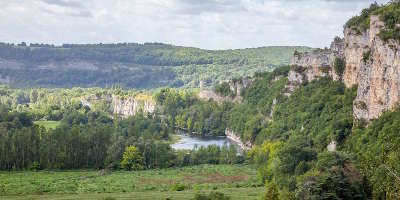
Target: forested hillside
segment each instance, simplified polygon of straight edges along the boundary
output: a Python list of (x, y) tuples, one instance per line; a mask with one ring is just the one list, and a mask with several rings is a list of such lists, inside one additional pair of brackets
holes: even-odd
[(101, 87), (117, 85), (127, 88), (144, 88), (148, 89), (168, 86), (173, 87), (209, 87), (223, 80), (227, 80), (237, 77), (251, 75), (256, 72), (271, 70), (278, 66), (289, 64), (291, 56), (295, 50), (301, 52), (311, 50), (307, 47), (264, 47), (248, 49), (228, 50), (207, 50), (156, 43), (139, 44), (135, 43), (79, 45), (67, 44), (60, 46), (41, 44), (28, 44), (22, 43), (17, 45), (4, 43), (0, 43), (0, 83), (7, 84), (18, 87), (71, 87), (75, 86), (86, 87)]

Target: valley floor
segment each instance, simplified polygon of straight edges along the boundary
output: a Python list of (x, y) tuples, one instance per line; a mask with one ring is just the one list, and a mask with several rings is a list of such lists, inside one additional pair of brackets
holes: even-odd
[(258, 183), (257, 173), (254, 166), (244, 165), (201, 165), (197, 166), (172, 169), (137, 171), (138, 172), (116, 171), (105, 173), (98, 171), (65, 171), (13, 172), (0, 172), (0, 199), (164, 199), (168, 198), (173, 199), (192, 199), (196, 193), (209, 193), (212, 191), (217, 191), (229, 196), (233, 199), (258, 199), (265, 189)]

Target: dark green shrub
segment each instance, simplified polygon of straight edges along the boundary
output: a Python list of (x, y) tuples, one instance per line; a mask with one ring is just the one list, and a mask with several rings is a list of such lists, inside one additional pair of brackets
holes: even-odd
[(205, 194), (196, 194), (194, 198), (192, 199), (195, 200), (230, 200), (231, 198), (227, 196), (226, 197), (223, 193), (217, 192), (211, 192), (211, 193), (207, 195)]
[(340, 78), (343, 74), (345, 69), (345, 62), (344, 60), (340, 58), (336, 58), (334, 64), (334, 69), (338, 76), (339, 74)]
[(365, 64), (370, 58), (371, 51), (366, 51), (368, 52), (364, 52), (363, 55), (362, 59)]
[(172, 185), (171, 190), (174, 191), (184, 191), (186, 187), (185, 185), (178, 183), (176, 183)]

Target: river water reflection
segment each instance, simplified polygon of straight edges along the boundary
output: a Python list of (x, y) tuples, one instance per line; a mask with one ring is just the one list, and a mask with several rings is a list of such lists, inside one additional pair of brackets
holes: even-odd
[(181, 139), (175, 143), (171, 145), (173, 149), (182, 150), (192, 150), (195, 146), (199, 147), (201, 146), (206, 147), (210, 145), (216, 145), (220, 147), (221, 147), (225, 144), (230, 145), (234, 145), (238, 148), (239, 147), (230, 140), (225, 137), (196, 137), (184, 135), (180, 135)]

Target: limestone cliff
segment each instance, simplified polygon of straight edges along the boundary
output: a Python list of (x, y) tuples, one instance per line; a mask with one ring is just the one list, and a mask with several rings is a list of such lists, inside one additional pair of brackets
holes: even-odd
[(316, 79), (320, 77), (324, 77), (329, 76), (336, 80), (340, 80), (340, 75), (335, 71), (334, 64), (337, 59), (343, 59), (344, 55), (344, 39), (336, 38), (332, 43), (330, 49), (318, 49), (311, 52), (301, 53), (294, 53), (291, 63), (292, 67), (288, 75), (288, 80), (287, 91), (285, 95), (289, 96), (298, 86)]
[(231, 90), (234, 95), (232, 96), (223, 96), (213, 91), (209, 90), (204, 90), (200, 91), (197, 95), (199, 99), (207, 101), (209, 100), (213, 100), (219, 103), (221, 103), (225, 101), (236, 102), (241, 102), (243, 93), (242, 95), (243, 90), (247, 88), (251, 85), (253, 81), (251, 78), (245, 77), (237, 80), (231, 80), (228, 82), (230, 90)]
[[(377, 35), (384, 27), (384, 23), (380, 21), (378, 16), (370, 16), (370, 28), (364, 31), (360, 31), (352, 28), (345, 28), (344, 33), (344, 40), (335, 39), (330, 48), (309, 53), (295, 54), (292, 61), (292, 69), (289, 73), (287, 89), (288, 89), (288, 96), (294, 89), (300, 85), (313, 80), (319, 77), (329, 76), (336, 80), (343, 81), (346, 87), (358, 86), (357, 92), (357, 96), (354, 102), (353, 110), (355, 119), (362, 119), (367, 121), (377, 118), (385, 111), (390, 110), (397, 106), (400, 99), (400, 46), (398, 41), (391, 39), (384, 41)], [(336, 72), (334, 65), (337, 59), (343, 59), (345, 66), (343, 74)]]
[[(357, 73), (353, 72), (353, 73), (348, 72), (347, 76), (349, 79), (344, 80), (346, 86), (351, 86), (358, 83), (357, 97), (354, 102), (354, 116), (358, 119), (370, 120), (379, 117), (382, 112), (394, 109), (397, 105), (400, 99), (400, 45), (398, 41), (391, 39), (384, 41), (377, 35), (384, 26), (384, 22), (380, 21), (378, 16), (371, 16), (370, 25), (370, 29), (367, 29), (362, 35), (357, 37), (362, 37), (362, 42), (367, 41), (367, 50), (363, 49), (363, 56), (356, 58), (362, 52), (349, 52), (346, 61), (351, 60), (358, 61), (358, 68)], [(347, 30), (344, 32), (350, 36), (355, 37), (351, 31)]]
[(155, 112), (156, 104), (151, 97), (145, 95), (125, 96), (123, 97), (118, 95), (112, 94), (97, 94), (95, 95), (91, 95), (87, 97), (81, 97), (81, 101), (83, 105), (88, 106), (91, 108), (95, 109), (99, 106), (106, 107), (107, 111), (108, 109), (111, 114), (120, 116), (124, 118), (135, 115), (137, 112), (151, 113)]

